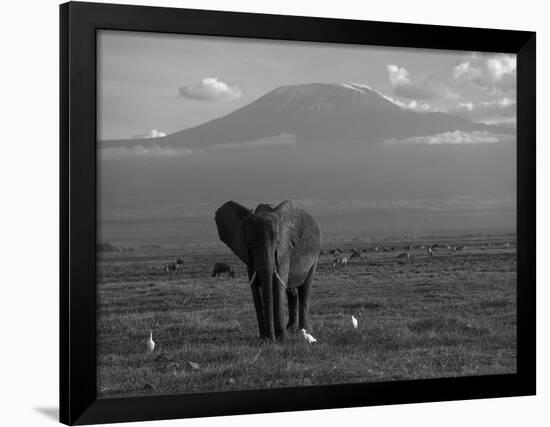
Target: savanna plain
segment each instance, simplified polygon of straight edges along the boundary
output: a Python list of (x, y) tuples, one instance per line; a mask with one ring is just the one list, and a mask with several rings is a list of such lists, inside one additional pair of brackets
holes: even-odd
[[(98, 396), (104, 398), (125, 396), (268, 388), (279, 387), (511, 373), (516, 371), (516, 251), (514, 235), (442, 237), (411, 242), (405, 239), (329, 241), (322, 248), (328, 252), (337, 248), (347, 257), (352, 249), (367, 252), (367, 259), (353, 259), (349, 265), (332, 267), (332, 255), (321, 255), (314, 280), (311, 308), (312, 334), (318, 341), (309, 345), (299, 333), (284, 342), (262, 342), (258, 337), (257, 324), (245, 267), (230, 251), (219, 244), (199, 244), (182, 247), (143, 246), (98, 253)], [(235, 270), (235, 276), (210, 277), (215, 262), (226, 262)], [(183, 269), (165, 271), (165, 265), (183, 259)], [(145, 350), (150, 331), (156, 344), (153, 353)], [(410, 260), (398, 260), (398, 255), (406, 251), (410, 254)], [(358, 319), (358, 329), (352, 327), (351, 315)], [(426, 248), (438, 244), (431, 257)]]

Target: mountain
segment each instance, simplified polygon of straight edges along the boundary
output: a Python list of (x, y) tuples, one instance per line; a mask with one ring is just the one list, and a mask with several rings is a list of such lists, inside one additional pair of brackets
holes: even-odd
[[(279, 87), (247, 105), (218, 119), (162, 137), (153, 140), (159, 146), (198, 148), (255, 141), (275, 137), (282, 134), (295, 136), (297, 145), (312, 143), (346, 143), (351, 142), (371, 145), (390, 139), (399, 139), (431, 135), (456, 130), (465, 132), (480, 131), (499, 133), (511, 133), (509, 129), (472, 122), (463, 118), (440, 112), (416, 112), (403, 109), (376, 91), (365, 85), (314, 83)], [(124, 146), (128, 147), (144, 144), (140, 139), (104, 141), (104, 146), (115, 147)]]
[[(218, 239), (212, 214), (226, 200), (238, 201), (251, 208), (260, 202), (277, 202), (291, 198), (312, 213), (319, 222), (325, 236), (361, 236), (389, 233), (421, 234), (441, 230), (463, 230), (513, 229), (515, 222), (516, 172), (516, 143), (510, 143), (506, 130), (473, 122), (443, 113), (421, 113), (405, 110), (370, 88), (354, 84), (309, 84), (281, 87), (221, 118), (163, 137), (104, 142), (105, 146), (143, 146), (135, 150), (104, 150), (98, 173), (101, 205), (101, 240), (118, 244), (135, 240), (147, 243), (162, 241), (185, 241), (189, 239)], [(491, 143), (469, 143), (465, 135), (462, 143), (411, 143), (383, 144), (384, 140), (425, 136), (458, 130), (465, 133), (482, 130), (490, 132)], [(279, 141), (282, 134), (293, 135), (291, 142), (284, 147), (270, 143), (270, 138)], [(229, 149), (261, 145), (261, 149)]]

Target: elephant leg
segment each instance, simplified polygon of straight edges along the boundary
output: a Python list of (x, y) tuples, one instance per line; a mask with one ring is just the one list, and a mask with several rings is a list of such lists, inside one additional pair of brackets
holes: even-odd
[(310, 303), (311, 288), (315, 271), (316, 270), (317, 262), (311, 267), (309, 272), (303, 285), (299, 287), (298, 291), (299, 303), (299, 328), (304, 329), (309, 332), (312, 332), (309, 313)]
[(290, 332), (295, 332), (298, 327), (298, 290), (294, 288), (290, 288), (286, 290), (288, 302), (289, 321), (287, 325), (287, 330)]
[(285, 313), (284, 307), (285, 297), (285, 289), (278, 279), (274, 275), (273, 280), (273, 307), (274, 325), (274, 329), (275, 335), (278, 340), (283, 340), (287, 338), (287, 333), (286, 328), (284, 323)]
[(259, 332), (261, 338), (266, 338), (267, 336), (265, 326), (263, 310), (262, 303), (261, 289), (256, 280), (251, 286), (252, 295), (258, 324)]

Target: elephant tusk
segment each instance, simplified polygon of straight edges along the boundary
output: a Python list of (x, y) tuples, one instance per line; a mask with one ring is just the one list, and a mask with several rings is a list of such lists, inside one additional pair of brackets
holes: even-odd
[(256, 277), (256, 272), (254, 271), (253, 275), (249, 283), (249, 286), (253, 286), (252, 285)]
[(274, 272), (279, 281), (285, 289), (288, 289), (284, 282), (283, 282), (276, 269), (275, 268)]

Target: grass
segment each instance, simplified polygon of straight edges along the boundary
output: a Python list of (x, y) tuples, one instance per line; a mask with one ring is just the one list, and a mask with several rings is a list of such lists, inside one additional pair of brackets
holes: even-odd
[[(257, 326), (244, 266), (226, 251), (205, 251), (185, 254), (186, 265), (183, 273), (164, 273), (161, 265), (179, 255), (171, 251), (147, 248), (131, 254), (114, 254), (103, 257), (99, 265), (98, 318), (98, 395), (103, 397), (243, 389), (489, 374), (516, 372), (516, 322), (516, 255), (514, 249), (495, 248), (454, 254), (440, 253), (431, 258), (423, 251), (413, 251), (410, 264), (398, 264), (393, 253), (372, 254), (369, 264), (358, 262), (337, 270), (330, 268), (330, 257), (322, 258), (315, 280), (311, 314), (316, 345), (309, 345), (297, 334), (284, 343), (264, 343), (257, 338)], [(211, 278), (209, 274), (215, 261), (225, 261), (235, 267), (236, 277), (232, 279)], [(153, 330), (156, 349), (151, 355), (144, 350), (149, 330)], [(351, 326), (351, 313), (358, 318), (359, 328), (356, 332)]]

